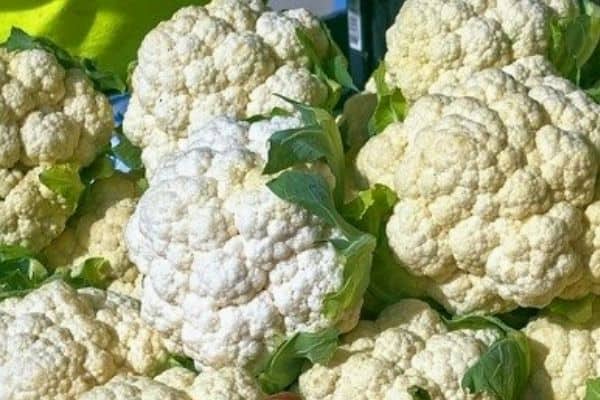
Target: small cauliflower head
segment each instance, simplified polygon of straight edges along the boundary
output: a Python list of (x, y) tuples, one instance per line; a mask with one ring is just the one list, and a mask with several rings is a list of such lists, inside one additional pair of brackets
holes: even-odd
[(556, 16), (567, 16), (578, 11), (577, 0), (504, 0), (490, 1), (468, 0), (406, 0), (394, 23), (386, 35), (388, 50), (385, 60), (389, 83), (400, 88), (408, 101), (414, 101), (441, 85), (458, 81), (475, 72), (492, 67), (502, 67), (522, 58), (535, 55), (545, 55), (549, 45), (550, 20)]
[(59, 279), (37, 289), (23, 298), (11, 298), (0, 303), (0, 395), (1, 399), (40, 400), (65, 400), (72, 399), (94, 387), (106, 382), (119, 373), (129, 373), (147, 375), (154, 373), (158, 367), (164, 363), (168, 355), (163, 345), (163, 338), (139, 317), (139, 303), (132, 299), (115, 293), (92, 289), (75, 290)]
[(218, 370), (207, 370), (198, 375), (191, 371), (180, 367), (175, 367), (169, 369), (152, 379), (143, 376), (129, 375), (118, 375), (105, 384), (95, 388), (78, 397), (78, 400), (261, 400), (266, 397), (257, 386), (254, 378), (245, 371), (239, 369), (225, 368)]
[(195, 400), (188, 397), (186, 393), (170, 387), (147, 377), (142, 376), (118, 375), (105, 384), (97, 387), (88, 392), (78, 397), (78, 400)]
[(111, 289), (134, 297), (139, 297), (138, 289), (136, 283), (138, 276), (137, 268), (129, 261), (124, 238), (125, 227), (135, 209), (139, 195), (139, 189), (135, 181), (121, 174), (116, 174), (109, 178), (99, 180), (93, 184), (89, 193), (79, 210), (78, 215), (70, 220), (66, 229), (43, 251), (48, 266), (54, 268), (80, 265), (90, 258), (100, 257), (108, 261), (110, 265), (110, 269), (108, 278), (116, 282)]
[(327, 295), (338, 291), (343, 285), (343, 260), (328, 239), (340, 236), (315, 216), (298, 206), (279, 199), (264, 185), (272, 178), (262, 175), (268, 138), (276, 131), (300, 126), (299, 119), (279, 117), (251, 124), (221, 117), (192, 133), (182, 150), (165, 159), (149, 182), (149, 188), (143, 195), (127, 228), (125, 237), (131, 259), (143, 274), (142, 315), (153, 326), (170, 337), (179, 337), (186, 355), (192, 357), (199, 366), (217, 369), (228, 366), (246, 367), (257, 362), (283, 338), (298, 332), (313, 332), (333, 326), (345, 331), (356, 325), (360, 304), (356, 304), (340, 321), (331, 321), (323, 315), (323, 301)]
[(316, 106), (324, 105), (329, 95), (327, 86), (310, 72), (311, 64), (295, 32), (301, 28), (313, 43), (318, 57), (324, 57), (330, 49), (329, 39), (317, 18), (304, 9), (281, 11), (270, 11), (261, 0), (213, 0), (206, 6), (194, 6), (181, 9), (170, 20), (162, 22), (146, 36), (138, 52), (138, 63), (132, 77), (133, 94), (124, 122), (124, 131), (131, 141), (144, 150), (142, 157), (147, 168), (152, 170), (160, 160), (161, 156), (171, 151), (177, 140), (188, 136), (188, 129), (192, 123), (201, 124), (216, 116), (225, 115), (241, 119), (255, 115), (270, 113), (276, 107), (291, 109), (289, 104), (274, 94), (279, 94), (300, 102)]
[(438, 94), (428, 95), (415, 102), (404, 122), (391, 125), (380, 135), (369, 141), (358, 156), (357, 167), (367, 184), (383, 183), (394, 189), (400, 199), (386, 227), (387, 236), (395, 258), (415, 276), (424, 280), (430, 295), (454, 312), (462, 314), (474, 311), (499, 312), (520, 306), (543, 307), (559, 296), (577, 297), (588, 293), (595, 278), (589, 266), (599, 247), (588, 230), (600, 221), (588, 208), (595, 198), (600, 142), (600, 106), (567, 81), (552, 75), (552, 69), (542, 57), (535, 56), (521, 60), (503, 69), (489, 69), (474, 74), (458, 84), (440, 88)]
[(0, 243), (21, 245), (35, 251), (41, 250), (64, 229), (66, 221), (73, 211), (64, 198), (50, 190), (40, 182), (39, 173), (56, 164), (72, 163), (78, 166), (88, 165), (94, 159), (98, 149), (108, 143), (113, 128), (112, 111), (107, 98), (95, 90), (91, 81), (78, 69), (65, 70), (53, 55), (43, 50), (29, 50), (11, 53), (0, 47)]
[(597, 361), (600, 357), (600, 320), (596, 313), (591, 320), (584, 324), (577, 324), (563, 317), (549, 314), (540, 317), (531, 322), (523, 330), (530, 343), (532, 367), (529, 385), (525, 393), (525, 400), (545, 399), (550, 400), (584, 400), (586, 391), (586, 380), (600, 377), (600, 365)]
[(341, 400), (345, 399), (364, 400), (413, 400), (410, 389), (417, 387), (426, 390), (433, 400), (451, 399), (456, 400), (492, 400), (486, 395), (468, 395), (461, 387), (461, 380), (469, 368), (476, 363), (497, 336), (490, 330), (477, 331), (465, 330), (448, 331), (440, 316), (424, 302), (417, 300), (404, 300), (385, 309), (376, 321), (360, 321), (356, 329), (345, 336), (341, 345), (327, 365), (315, 364), (299, 377), (299, 391), (305, 400)]

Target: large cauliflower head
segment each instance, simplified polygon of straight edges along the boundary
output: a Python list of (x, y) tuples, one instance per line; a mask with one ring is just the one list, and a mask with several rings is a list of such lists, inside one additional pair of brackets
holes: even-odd
[(290, 110), (290, 105), (274, 95), (279, 94), (303, 103), (317, 106), (324, 105), (329, 95), (327, 86), (310, 72), (310, 61), (295, 31), (302, 29), (313, 43), (318, 57), (323, 57), (331, 50), (328, 36), (323, 30), (318, 19), (302, 8), (278, 12), (268, 10), (261, 0), (215, 0), (205, 7), (196, 6), (180, 9), (171, 19), (160, 24), (146, 36), (138, 52), (138, 64), (132, 76), (133, 95), (124, 123), (124, 130), (132, 142), (144, 149), (143, 157), (146, 167), (152, 170), (160, 160), (160, 156), (172, 149), (176, 140), (187, 137), (190, 124), (202, 124), (216, 116), (225, 115), (241, 119), (260, 114), (269, 114), (275, 106)]
[(600, 366), (598, 362), (600, 355), (600, 320), (596, 314), (592, 319), (584, 324), (577, 324), (564, 317), (556, 315), (544, 315), (529, 323), (524, 330), (530, 344), (532, 360), (532, 371), (525, 397), (526, 400), (542, 399), (555, 400), (584, 400), (586, 391), (586, 380), (600, 377)]
[(384, 58), (388, 74), (387, 79), (391, 85), (400, 88), (407, 99), (414, 101), (434, 88), (460, 80), (473, 73), (491, 67), (502, 67), (524, 57), (547, 54), (549, 42), (550, 23), (553, 16), (567, 16), (578, 11), (577, 0), (500, 0), (490, 1), (468, 0), (406, 0), (395, 21), (386, 36), (389, 51)]
[(38, 400), (43, 399), (52, 400), (71, 399), (95, 386), (106, 382), (119, 373), (151, 374), (164, 363), (168, 355), (163, 345), (163, 338), (141, 319), (139, 313), (139, 303), (127, 297), (95, 289), (82, 289), (77, 291), (58, 279), (45, 285), (22, 298), (11, 298), (0, 303), (0, 332), (3, 338), (0, 342), (0, 398), (7, 399)]
[(111, 290), (122, 292), (133, 297), (139, 297), (138, 276), (137, 268), (129, 261), (124, 238), (124, 233), (126, 225), (134, 211), (139, 197), (140, 191), (135, 181), (122, 174), (116, 174), (108, 178), (99, 180), (92, 185), (88, 194), (80, 207), (76, 216), (70, 219), (66, 229), (44, 251), (47, 266), (54, 268), (80, 265), (88, 259), (100, 257), (106, 260), (110, 265), (107, 278), (114, 281)]
[(22, 245), (36, 251), (44, 247), (64, 229), (65, 222), (73, 211), (63, 197), (50, 190), (40, 182), (39, 174), (47, 168), (58, 164), (71, 163), (82, 167), (92, 162), (99, 148), (107, 144), (111, 135), (113, 124), (111, 107), (106, 97), (95, 90), (91, 81), (78, 69), (65, 70), (53, 55), (43, 50), (29, 50), (11, 53), (0, 47), (0, 243)]
[(404, 123), (392, 125), (363, 148), (357, 160), (358, 169), (369, 184), (384, 183), (393, 187), (400, 199), (386, 229), (391, 248), (397, 260), (413, 274), (425, 280), (430, 294), (452, 311), (463, 313), (474, 311), (498, 312), (520, 306), (543, 307), (559, 296), (574, 297), (586, 294), (597, 279), (597, 268), (588, 268), (590, 258), (597, 261), (598, 244), (592, 231), (599, 220), (588, 207), (594, 201), (600, 145), (600, 106), (567, 81), (552, 75), (550, 66), (539, 56), (523, 59), (504, 69), (491, 69), (476, 73), (459, 84), (439, 88), (438, 94), (423, 97), (413, 105)]
[(495, 335), (492, 330), (463, 330), (449, 331), (438, 314), (425, 303), (417, 300), (404, 300), (385, 309), (376, 321), (360, 321), (355, 330), (345, 336), (343, 342), (327, 365), (316, 364), (299, 377), (299, 391), (305, 400), (340, 400), (344, 399), (365, 400), (412, 400), (411, 389), (416, 387), (426, 390), (432, 399), (477, 400), (492, 399), (486, 395), (468, 395), (461, 387), (461, 380), (466, 372), (495, 340)]
[(251, 124), (221, 117), (194, 131), (181, 151), (165, 159), (152, 178), (126, 230), (126, 240), (131, 258), (144, 276), (142, 311), (144, 318), (159, 330), (170, 336), (180, 337), (186, 355), (191, 356), (199, 365), (219, 368), (230, 365), (245, 366), (257, 361), (283, 338), (300, 331), (312, 332), (335, 325), (342, 330), (351, 329), (357, 321), (360, 303), (339, 321), (331, 321), (323, 315), (324, 296), (338, 291), (343, 285), (343, 259), (328, 240), (336, 236), (336, 232), (299, 206), (283, 201), (273, 194), (265, 184), (270, 178), (262, 175), (268, 138), (276, 131), (299, 126), (299, 119), (279, 117)]

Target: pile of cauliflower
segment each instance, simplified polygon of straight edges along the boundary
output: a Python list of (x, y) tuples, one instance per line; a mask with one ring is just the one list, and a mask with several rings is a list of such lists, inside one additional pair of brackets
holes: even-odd
[[(324, 25), (306, 9), (272, 11), (263, 0), (213, 0), (203, 6), (184, 7), (145, 36), (130, 78), (130, 101), (121, 127), (110, 102), (118, 87), (90, 61), (72, 57), (45, 39), (33, 38), (18, 30), (0, 48), (0, 338), (0, 400), (538, 400), (600, 400), (600, 118), (600, 104), (581, 79), (586, 63), (600, 53), (600, 7), (589, 0), (406, 0), (387, 35), (388, 53), (364, 92), (338, 105), (340, 87), (351, 87), (340, 72), (347, 65)], [(587, 49), (573, 50), (565, 39), (577, 29)], [(556, 54), (575, 57), (560, 64)]]

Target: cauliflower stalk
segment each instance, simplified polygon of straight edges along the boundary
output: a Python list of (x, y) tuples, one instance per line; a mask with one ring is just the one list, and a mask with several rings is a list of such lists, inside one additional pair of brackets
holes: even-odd
[(138, 53), (138, 62), (132, 76), (132, 100), (124, 122), (124, 131), (133, 143), (144, 150), (143, 159), (150, 175), (163, 157), (175, 149), (179, 140), (187, 138), (193, 131), (215, 116), (225, 115), (239, 119), (268, 114), (275, 108), (291, 109), (290, 104), (275, 95), (279, 94), (310, 105), (331, 108), (338, 102), (341, 85), (353, 86), (346, 68), (347, 63), (326, 29), (317, 18), (304, 9), (295, 9), (284, 11), (272, 11), (260, 0), (215, 0), (204, 6), (193, 6), (181, 9), (169, 20), (161, 23), (144, 38)]
[[(529, 371), (528, 348), (522, 334), (491, 318), (475, 317), (446, 321), (425, 303), (418, 300), (404, 300), (385, 309), (375, 321), (361, 321), (353, 331), (343, 337), (342, 344), (328, 363), (316, 363), (299, 377), (299, 393), (307, 400), (328, 400), (352, 398), (357, 400), (402, 399), (411, 400), (415, 398), (470, 400), (481, 399), (515, 399), (524, 388)], [(503, 369), (498, 371), (498, 360), (503, 360)]]
[[(338, 331), (347, 332), (356, 324), (367, 282), (374, 241), (371, 235), (363, 234), (344, 220), (335, 209), (343, 200), (343, 149), (335, 121), (326, 111), (297, 105), (301, 117), (276, 117), (251, 123), (220, 117), (191, 132), (181, 150), (167, 157), (149, 180), (149, 188), (143, 195), (127, 228), (125, 237), (131, 259), (143, 274), (142, 315), (155, 328), (180, 342), (186, 355), (192, 357), (198, 366), (217, 369), (232, 366), (262, 371), (261, 382), (269, 393), (287, 387), (299, 372), (304, 359), (322, 359), (337, 336)], [(311, 343), (319, 354), (305, 353)], [(327, 179), (337, 181), (333, 194)], [(331, 173), (325, 173), (325, 164), (330, 165)]]
[(475, 73), (461, 82), (440, 87), (435, 94), (422, 97), (412, 105), (404, 121), (389, 125), (384, 132), (372, 138), (359, 153), (356, 165), (367, 185), (383, 184), (391, 188), (400, 198), (386, 227), (389, 246), (395, 260), (411, 274), (425, 291), (451, 311), (462, 314), (474, 311), (496, 313), (511, 310), (518, 306), (542, 308), (558, 297), (575, 298), (597, 291), (596, 276), (597, 263), (596, 234), (596, 192), (598, 169), (597, 153), (600, 148), (600, 106), (570, 82), (556, 75), (551, 65), (540, 56), (522, 59), (502, 69), (492, 68)]

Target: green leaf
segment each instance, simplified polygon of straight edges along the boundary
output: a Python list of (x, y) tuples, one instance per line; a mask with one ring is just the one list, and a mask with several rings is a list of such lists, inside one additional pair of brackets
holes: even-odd
[(79, 265), (69, 270), (67, 274), (63, 276), (64, 280), (72, 286), (76, 288), (91, 287), (102, 289), (106, 289), (109, 285), (111, 281), (110, 272), (110, 264), (108, 260), (98, 257), (93, 258), (89, 258)]
[(92, 164), (88, 166), (81, 170), (80, 175), (81, 179), (86, 186), (87, 190), (87, 186), (95, 181), (108, 178), (114, 175), (116, 172), (112, 161), (108, 154), (109, 149), (105, 152), (101, 152), (99, 156), (94, 160)]
[(583, 324), (589, 321), (593, 316), (595, 295), (589, 295), (580, 299), (574, 300), (555, 299), (546, 309), (551, 313), (568, 319), (577, 324)]
[(126, 136), (119, 132), (117, 136), (118, 143), (110, 149), (110, 154), (115, 162), (124, 165), (129, 172), (139, 172), (145, 170), (141, 158), (142, 150), (132, 144)]
[(3, 45), (9, 51), (21, 51), (35, 49), (41, 49), (53, 54), (61, 65), (66, 69), (76, 68), (81, 70), (90, 78), (97, 90), (107, 93), (122, 92), (126, 91), (126, 85), (118, 75), (100, 70), (92, 59), (74, 57), (51, 41), (45, 38), (31, 36), (19, 28), (13, 27), (10, 36)]
[(177, 367), (184, 368), (190, 371), (194, 372), (198, 372), (195, 367), (193, 359), (183, 355), (171, 354), (167, 360), (164, 370), (171, 368)]
[(355, 240), (364, 234), (346, 222), (336, 209), (331, 192), (325, 179), (321, 176), (315, 173), (293, 170), (289, 170), (284, 172), (266, 184), (270, 190), (280, 198), (288, 202), (299, 205), (320, 218), (330, 225), (339, 228), (346, 237), (350, 240)]
[(409, 388), (409, 394), (412, 396), (413, 400), (432, 400), (430, 395), (429, 394), (425, 389), (415, 386)]
[(518, 331), (511, 331), (505, 337), (494, 343), (472, 367), (467, 371), (462, 380), (462, 387), (473, 393), (481, 393), (486, 392), (494, 395), (501, 400), (518, 400), (527, 384), (530, 371), (530, 360), (529, 349), (526, 337)]
[(393, 123), (403, 121), (408, 111), (408, 104), (400, 89), (396, 88), (389, 88), (385, 80), (385, 65), (382, 61), (379, 66), (372, 75), (376, 85), (378, 101), (377, 105), (369, 122), (368, 128), (369, 132), (372, 136), (380, 133), (388, 126)]
[[(550, 24), (550, 44), (548, 50), (548, 58), (562, 75), (571, 80), (578, 85), (585, 84), (585, 90), (590, 80), (597, 81), (600, 77), (600, 73), (597, 68), (587, 69), (586, 64), (593, 62), (593, 58), (600, 42), (600, 6), (591, 0), (581, 0), (579, 13), (565, 18), (554, 18)], [(585, 76), (592, 73), (593, 77)]]
[(344, 285), (338, 292), (327, 295), (324, 301), (323, 312), (330, 320), (337, 321), (347, 309), (356, 305), (362, 298), (368, 285), (372, 259), (372, 254), (376, 244), (375, 238), (371, 235), (363, 233), (350, 224), (340, 215), (335, 206), (331, 193), (325, 179), (318, 174), (300, 171), (288, 170), (271, 181), (267, 185), (274, 194), (286, 201), (299, 205), (341, 231), (346, 240), (339, 240), (334, 243), (344, 261)]
[(586, 385), (586, 391), (585, 395), (584, 400), (600, 400), (600, 378), (594, 378), (596, 379), (591, 379), (587, 380)]
[(271, 110), (271, 112), (265, 115), (257, 115), (251, 116), (243, 120), (246, 122), (251, 123), (253, 123), (270, 119), (277, 116), (287, 117), (292, 115), (292, 113), (284, 109), (279, 107), (276, 107)]
[(258, 375), (258, 381), (263, 390), (269, 394), (280, 392), (292, 384), (300, 374), (304, 366), (307, 362), (314, 363), (327, 363), (337, 349), (339, 332), (336, 329), (330, 328), (317, 333), (298, 333), (293, 336), (280, 345), (272, 355), (264, 368)]
[(470, 393), (488, 393), (495, 396), (500, 400), (519, 400), (527, 384), (531, 368), (529, 345), (526, 336), (521, 332), (512, 328), (497, 318), (489, 316), (469, 315), (461, 317), (445, 321), (450, 330), (463, 329), (496, 329), (502, 337), (491, 345), (475, 364), (467, 370), (462, 380), (462, 387)]
[(396, 195), (391, 189), (384, 185), (376, 184), (372, 189), (359, 192), (356, 198), (352, 201), (344, 206), (342, 213), (345, 219), (361, 230), (377, 237), (381, 234), (382, 227), (389, 217), (390, 217), (394, 207), (398, 200)]
[(328, 100), (322, 106), (328, 110), (332, 110), (338, 103), (343, 89), (358, 91), (348, 70), (348, 63), (343, 53), (333, 39), (327, 27), (321, 22), (321, 28), (327, 37), (329, 42), (329, 49), (327, 54), (322, 57), (319, 56), (315, 45), (312, 40), (302, 27), (296, 30), (297, 37), (312, 65), (312, 72), (323, 82), (328, 86), (329, 92)]
[(334, 193), (336, 204), (340, 205), (343, 201), (345, 174), (345, 162), (343, 146), (340, 133), (334, 119), (327, 111), (308, 106), (283, 98), (293, 104), (302, 117), (303, 127), (281, 131), (274, 133), (269, 140), (269, 149), (268, 158), (263, 173), (268, 174), (273, 174), (298, 164), (313, 162), (319, 160), (324, 160), (330, 168), (336, 179), (336, 185)]
[(50, 167), (39, 174), (39, 178), (42, 184), (52, 191), (66, 200), (68, 206), (74, 211), (75, 211), (81, 195), (85, 188), (80, 178), (78, 168), (71, 164), (61, 164)]
[(36, 259), (34, 254), (23, 247), (11, 245), (0, 245), (0, 301), (10, 297), (20, 297), (25, 295), (38, 286), (48, 277), (48, 272), (40, 262)]

